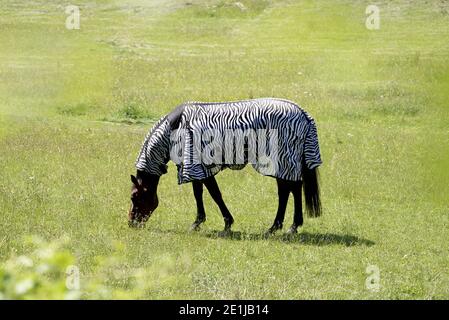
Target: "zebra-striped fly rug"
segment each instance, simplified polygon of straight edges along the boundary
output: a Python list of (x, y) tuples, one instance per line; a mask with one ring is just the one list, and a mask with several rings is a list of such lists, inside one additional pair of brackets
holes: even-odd
[(190, 102), (178, 106), (174, 111), (160, 119), (151, 129), (144, 142), (136, 162), (136, 168), (159, 176), (167, 172), (167, 163), (170, 159), (176, 163), (178, 170), (178, 183), (180, 184), (196, 180), (202, 180), (214, 175), (226, 168), (241, 169), (250, 162), (255, 170), (261, 174), (292, 181), (301, 181), (302, 166), (306, 165), (310, 170), (322, 164), (321, 160), (316, 126), (314, 120), (296, 104), (288, 100), (272, 98), (257, 99), (218, 103)]

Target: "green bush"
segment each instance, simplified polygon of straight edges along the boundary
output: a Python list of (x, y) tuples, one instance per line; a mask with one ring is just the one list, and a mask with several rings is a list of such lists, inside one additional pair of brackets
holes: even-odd
[(74, 256), (64, 248), (70, 240), (64, 239), (52, 242), (46, 242), (36, 237), (31, 237), (26, 240), (28, 246), (32, 247), (31, 253), (24, 255), (15, 255), (0, 265), (0, 299), (134, 299), (148, 297), (149, 293), (160, 291), (160, 288), (180, 281), (176, 270), (175, 261), (169, 257), (162, 257), (157, 264), (145, 269), (140, 268), (129, 270), (123, 268), (123, 257), (124, 247), (120, 244), (116, 244), (116, 249), (114, 254), (108, 257), (98, 257), (97, 261), (88, 275), (80, 274), (75, 264), (76, 260)]
[(67, 240), (51, 243), (46, 243), (38, 238), (29, 238), (26, 242), (36, 248), (28, 255), (24, 255), (14, 256), (0, 266), (0, 299), (76, 299), (80, 297), (80, 291), (69, 290), (66, 285), (66, 269), (74, 263), (75, 259), (71, 254), (61, 248)]

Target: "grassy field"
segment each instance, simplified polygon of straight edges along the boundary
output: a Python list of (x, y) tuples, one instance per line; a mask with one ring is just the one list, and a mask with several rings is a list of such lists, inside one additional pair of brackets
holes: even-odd
[[(0, 6), (0, 262), (27, 251), (22, 237), (35, 234), (49, 241), (69, 237), (68, 250), (76, 257), (82, 280), (93, 276), (93, 264), (97, 257), (113, 255), (118, 242), (124, 247), (118, 275), (105, 279), (110, 286), (127, 289), (126, 275), (138, 268), (156, 270), (166, 278), (146, 292), (141, 298), (163, 299), (441, 299), (449, 297), (449, 1), (374, 1), (380, 9), (380, 30), (368, 30), (365, 26), (367, 1), (234, 1), (78, 0), (82, 20), (79, 31), (65, 28), (67, 0), (2, 0)], [(180, 103), (189, 100), (218, 101), (270, 96), (283, 97), (297, 102), (312, 115), (317, 123), (323, 161), (321, 176), (324, 216), (307, 220), (297, 237), (285, 238), (282, 231), (266, 240), (261, 235), (272, 224), (277, 206), (276, 181), (259, 175), (250, 167), (238, 172), (224, 171), (216, 177), (235, 220), (233, 237), (218, 237), (224, 223), (216, 206), (206, 193), (207, 222), (197, 234), (187, 231), (196, 214), (191, 185), (177, 186), (175, 165), (169, 164), (169, 173), (161, 179), (159, 208), (143, 230), (130, 230), (126, 222), (130, 186), (129, 175), (135, 172), (134, 162), (144, 137), (154, 121)], [(380, 273), (380, 291), (366, 288), (367, 266), (378, 266)], [(290, 202), (284, 225), (291, 224), (293, 206)]]

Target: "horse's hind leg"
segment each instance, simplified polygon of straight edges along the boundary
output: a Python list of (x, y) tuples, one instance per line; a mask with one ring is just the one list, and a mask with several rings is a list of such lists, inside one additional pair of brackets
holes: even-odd
[(297, 232), (297, 228), (303, 225), (302, 201), (302, 183), (303, 182), (299, 181), (297, 182), (293, 182), (291, 185), (291, 191), (293, 195), (294, 199), (294, 217), (292, 226), (289, 229), (287, 233), (289, 234), (293, 234)]
[(286, 180), (280, 179), (276, 179), (277, 180), (278, 194), (278, 200), (279, 200), (277, 213), (274, 222), (272, 226), (268, 231), (268, 233), (273, 233), (278, 230), (282, 228), (289, 196), (290, 190), (289, 184)]
[(208, 178), (203, 181), (210, 194), (213, 199), (217, 204), (222, 214), (224, 219), (225, 225), (224, 231), (229, 231), (234, 221), (233, 217), (232, 216), (224, 202), (220, 191), (217, 183), (215, 179), (215, 177), (211, 176), (213, 177)]
[(198, 231), (201, 224), (206, 221), (206, 217), (205, 212), (203, 201), (203, 183), (200, 181), (193, 181), (192, 183), (194, 195), (196, 201), (197, 209), (197, 216), (195, 222), (191, 225), (191, 230), (196, 231), (197, 229)]

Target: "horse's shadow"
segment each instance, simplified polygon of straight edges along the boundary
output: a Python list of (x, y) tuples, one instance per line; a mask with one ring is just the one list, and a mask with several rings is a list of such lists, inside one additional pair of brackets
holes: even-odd
[(244, 240), (257, 241), (262, 240), (277, 241), (289, 243), (295, 243), (307, 245), (323, 246), (327, 245), (364, 246), (371, 246), (375, 244), (373, 241), (348, 234), (320, 233), (298, 232), (300, 233), (292, 235), (282, 234), (268, 235), (264, 233), (250, 233), (238, 231), (232, 231), (224, 233), (223, 231), (207, 231), (209, 232), (200, 233), (209, 238), (216, 239), (227, 239), (240, 241)]
[[(242, 231), (230, 231), (226, 232), (215, 230), (207, 231), (203, 231), (190, 231), (192, 235), (214, 239), (228, 239), (234, 241), (274, 241), (288, 243), (293, 243), (318, 246), (334, 245), (355, 246), (371, 246), (376, 245), (374, 241), (349, 234), (321, 233), (299, 232), (296, 234), (288, 235), (280, 231), (276, 234), (267, 235), (267, 233), (254, 233)], [(186, 234), (186, 231), (178, 230), (164, 230), (157, 228), (153, 228), (153, 232), (164, 233)]]

